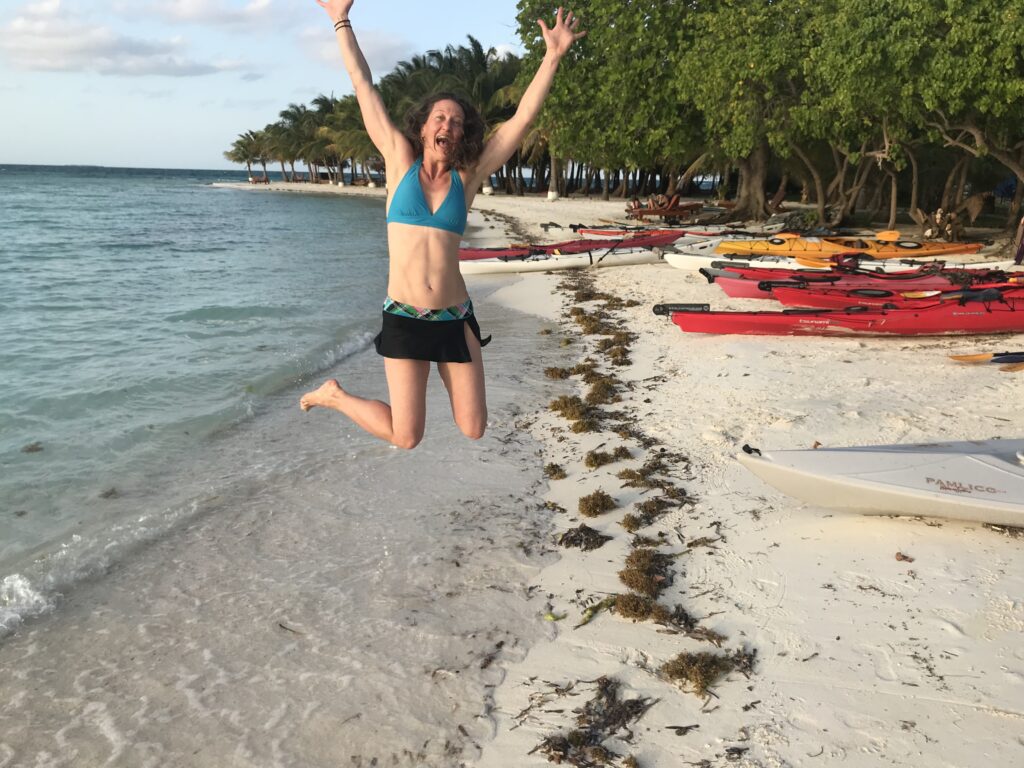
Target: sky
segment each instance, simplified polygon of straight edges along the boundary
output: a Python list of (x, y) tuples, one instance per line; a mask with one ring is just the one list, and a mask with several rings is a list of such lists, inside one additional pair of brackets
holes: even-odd
[[(238, 168), (222, 157), (238, 134), (272, 123), (289, 103), (308, 103), (319, 94), (341, 96), (352, 92), (327, 13), (309, 0), (0, 0), (0, 163), (206, 169)], [(375, 79), (391, 71), (397, 62), (426, 51), (467, 43), (467, 34), (500, 51), (523, 52), (515, 27), (516, 0), (356, 0), (349, 16)]]

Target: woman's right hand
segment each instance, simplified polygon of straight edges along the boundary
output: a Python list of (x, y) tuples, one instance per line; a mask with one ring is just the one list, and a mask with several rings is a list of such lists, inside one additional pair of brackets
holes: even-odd
[(347, 19), (354, 0), (316, 0), (316, 3), (327, 12), (330, 17), (332, 22), (336, 22), (341, 19)]

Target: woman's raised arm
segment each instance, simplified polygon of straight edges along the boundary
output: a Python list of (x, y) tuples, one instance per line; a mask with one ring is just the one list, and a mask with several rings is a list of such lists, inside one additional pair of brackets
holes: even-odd
[(385, 163), (403, 153), (411, 154), (412, 149), (404, 135), (392, 122), (379, 92), (373, 85), (370, 69), (359, 47), (349, 19), (349, 12), (355, 0), (316, 0), (317, 4), (327, 12), (334, 26), (345, 67), (350, 76), (366, 130), (371, 140), (384, 157)]
[(513, 117), (504, 123), (485, 145), (476, 169), (477, 180), (481, 182), (506, 162), (520, 145), (530, 126), (538, 114), (550, 90), (560, 60), (575, 42), (584, 36), (587, 32), (576, 32), (579, 21), (570, 10), (563, 16), (563, 8), (558, 7), (554, 26), (549, 28), (543, 19), (538, 20), (546, 46), (546, 51), (542, 61), (521, 100)]

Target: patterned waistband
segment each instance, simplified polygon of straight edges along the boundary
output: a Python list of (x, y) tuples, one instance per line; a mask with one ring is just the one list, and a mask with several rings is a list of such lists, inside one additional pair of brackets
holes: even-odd
[(386, 297), (383, 306), (383, 311), (395, 315), (429, 321), (449, 321), (463, 319), (474, 314), (472, 302), (469, 298), (461, 304), (441, 309), (433, 309), (417, 307), (412, 305), (394, 301), (391, 297)]

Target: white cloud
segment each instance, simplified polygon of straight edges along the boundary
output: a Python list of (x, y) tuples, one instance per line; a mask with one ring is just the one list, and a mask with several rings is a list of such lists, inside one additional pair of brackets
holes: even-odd
[(280, 4), (278, 0), (249, 0), (243, 3), (236, 0), (135, 0), (131, 2), (117, 0), (111, 4), (111, 10), (122, 17), (135, 20), (139, 19), (156, 18), (166, 23), (211, 26), (245, 29), (249, 31), (261, 31), (289, 26), (292, 17)]
[[(400, 60), (409, 58), (415, 54), (416, 48), (411, 42), (372, 29), (360, 30), (359, 45), (372, 72), (378, 75), (388, 74)], [(315, 60), (328, 64), (338, 69), (339, 73), (346, 78), (339, 49), (334, 33), (328, 27), (319, 26), (305, 28), (300, 32), (298, 41), (299, 47)]]
[(504, 58), (506, 55), (511, 54), (520, 57), (523, 55), (523, 49), (521, 45), (510, 44), (506, 43), (502, 43), (494, 46), (496, 53), (499, 58)]
[[(150, 2), (136, 9), (149, 14), (156, 15), (170, 22), (234, 26), (239, 25), (261, 24), (268, 21), (277, 9), (272, 0), (251, 0), (243, 4), (229, 0), (159, 0), (155, 2)], [(129, 8), (136, 8), (134, 4)]]
[(158, 75), (179, 77), (203, 75), (240, 68), (242, 63), (225, 60), (208, 62), (195, 61), (184, 55), (184, 39), (148, 40), (119, 34), (108, 27), (92, 24), (74, 16), (73, 12), (61, 12), (60, 0), (42, 0), (25, 6), (18, 15), (0, 31), (0, 49), (14, 66), (25, 70), (46, 71), (83, 71), (126, 76)]

